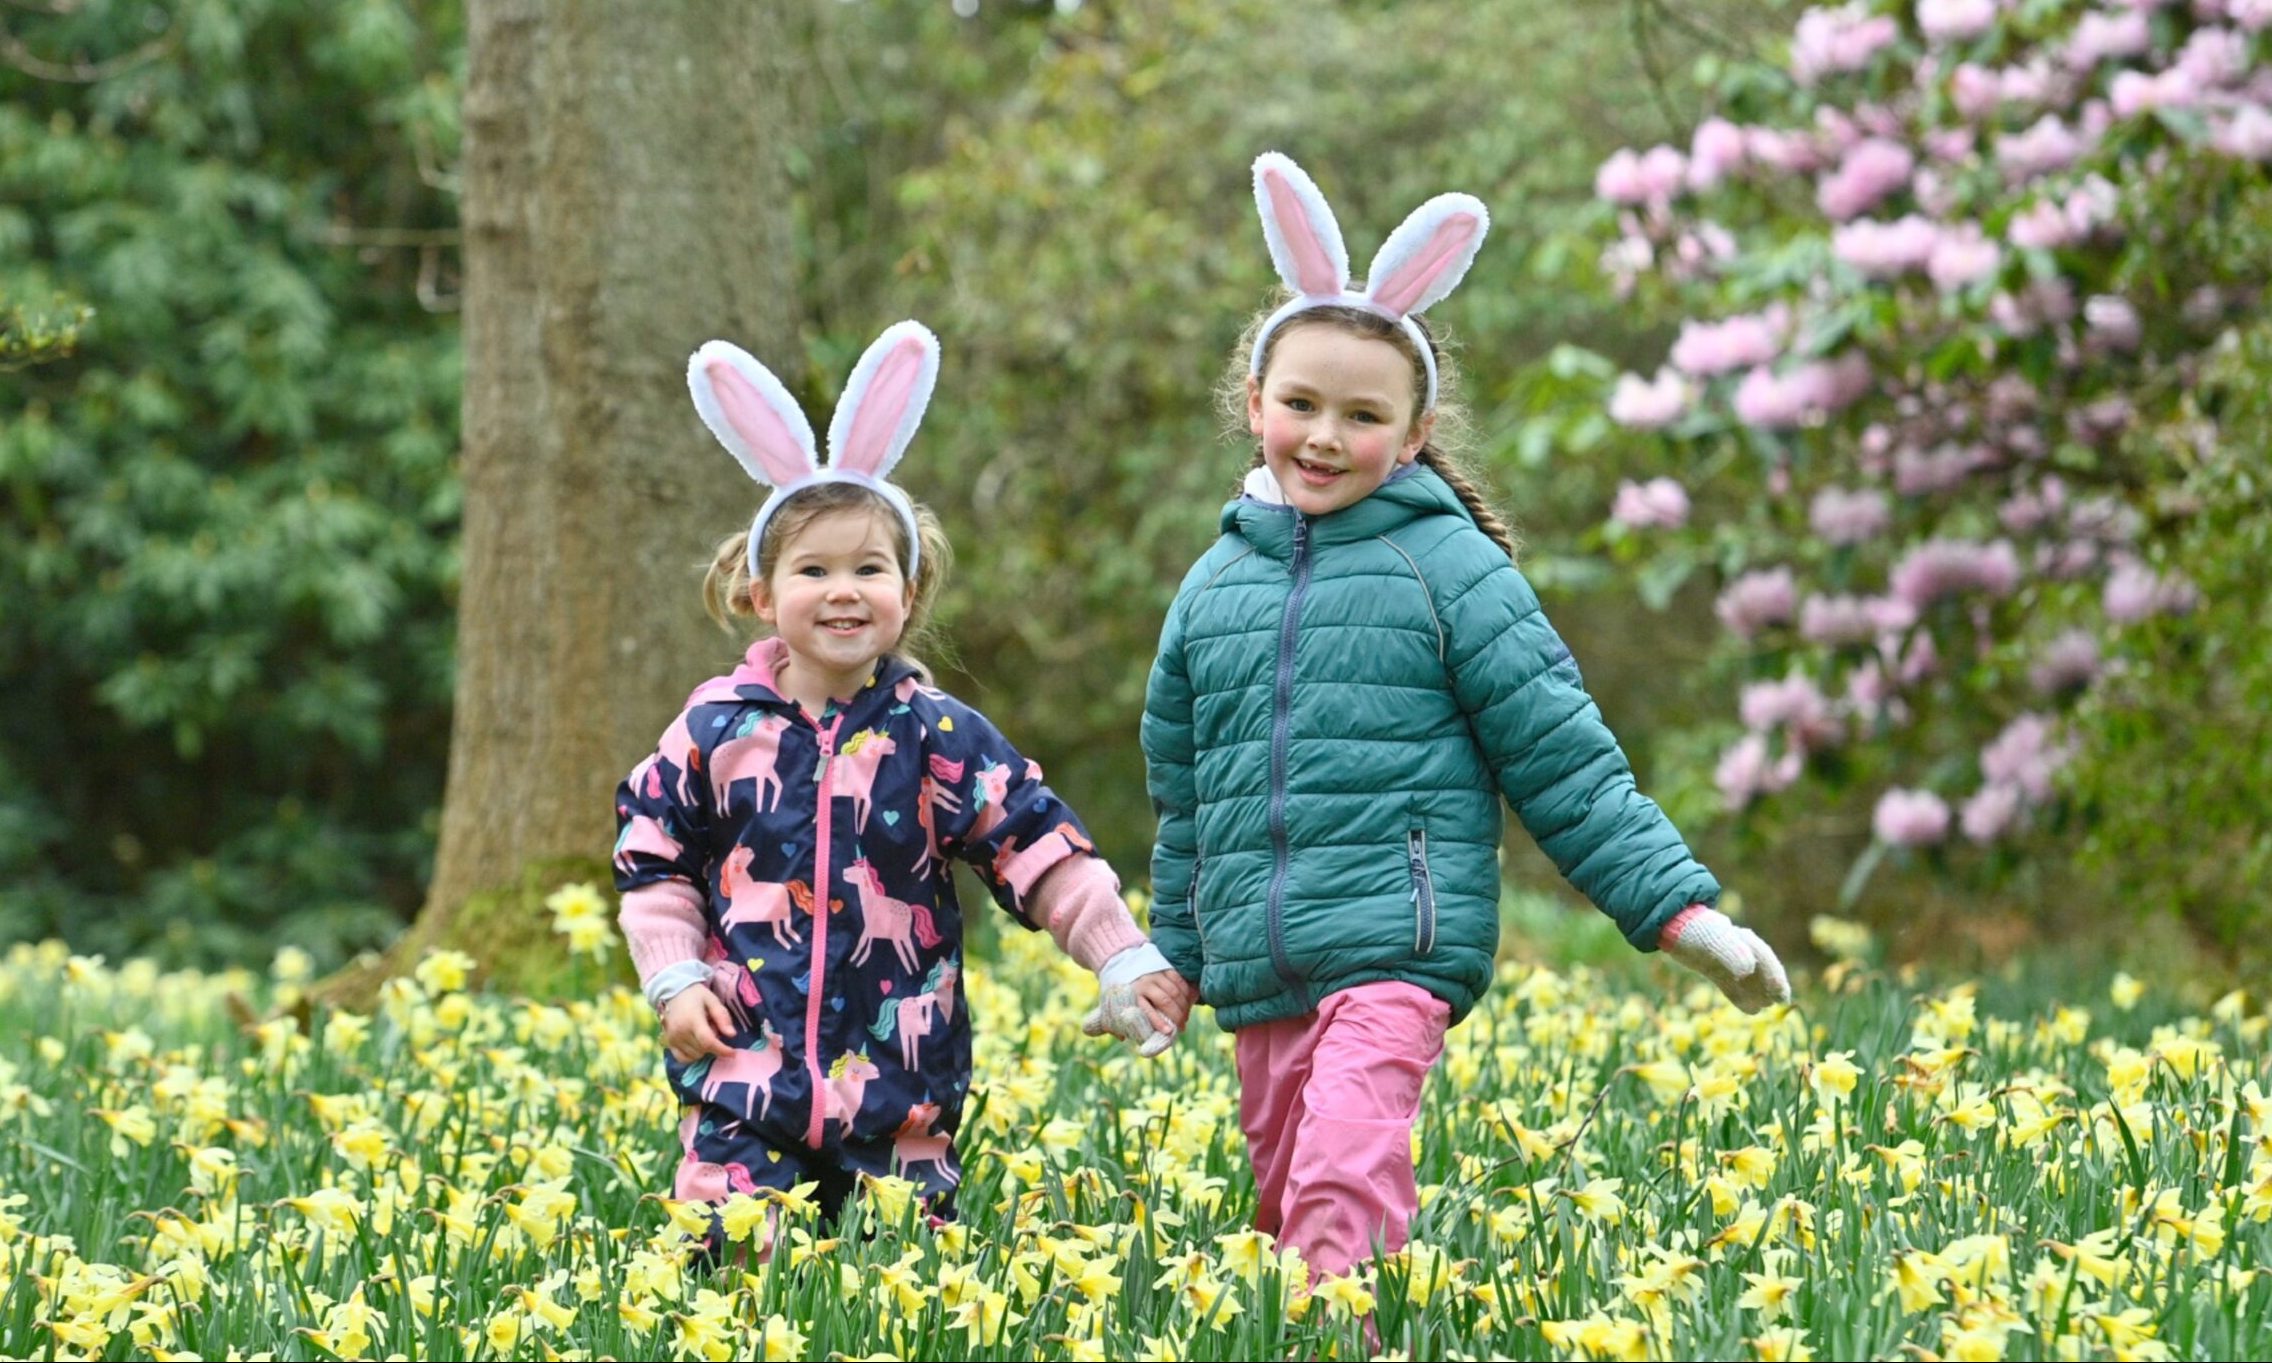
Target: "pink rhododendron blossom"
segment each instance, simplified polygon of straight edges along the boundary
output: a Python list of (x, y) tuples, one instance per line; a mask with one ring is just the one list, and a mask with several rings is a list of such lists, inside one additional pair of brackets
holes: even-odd
[(1999, 507), (1998, 518), (2005, 528), (2015, 534), (2027, 534), (2048, 526), (2066, 503), (2066, 491), (2063, 481), (2052, 475), (2033, 488), (2024, 489), (2010, 497)]
[(1960, 814), (1960, 825), (1967, 839), (1976, 844), (1985, 845), (2003, 836), (2016, 826), (2022, 807), (2021, 792), (2013, 786), (1989, 784), (1966, 800)]
[(1749, 640), (1766, 628), (1788, 622), (1792, 618), (1796, 602), (1796, 587), (1792, 571), (1787, 567), (1759, 570), (1742, 574), (1723, 590), (1714, 608), (1723, 625), (1740, 638)]
[(1893, 789), (1886, 792), (1880, 799), (1873, 814), (1872, 828), (1880, 841), (1896, 847), (1917, 847), (1937, 844), (1947, 836), (1951, 813), (1945, 801), (1930, 791)]
[(1644, 484), (1628, 480), (1621, 480), (1611, 512), (1612, 520), (1633, 529), (1652, 528), (1678, 529), (1685, 524), (1690, 511), (1690, 498), (1680, 484), (1668, 477), (1658, 477)]
[(2102, 608), (2109, 619), (2120, 624), (2136, 623), (2156, 614), (2182, 614), (2191, 611), (2198, 603), (2198, 591), (2189, 581), (2177, 576), (2162, 577), (2134, 559), (2117, 564), (2109, 575), (2103, 591)]
[(2067, 217), (2060, 204), (2044, 199), (2036, 201), (2013, 216), (2007, 232), (2014, 245), (2029, 249), (2056, 249), (2072, 245), (2081, 238), (2070, 226)]
[(1916, 15), (1920, 28), (1929, 42), (1947, 43), (1968, 41), (1985, 32), (1994, 22), (1996, 11), (1994, 0), (1917, 0)]
[(1732, 402), (1739, 420), (1762, 429), (1781, 429), (1810, 424), (1850, 405), (1868, 391), (1871, 376), (1866, 358), (1858, 351), (1848, 351), (1835, 359), (1808, 361), (1779, 374), (1764, 365), (1751, 370), (1739, 385)]
[(2259, 104), (2242, 105), (2229, 119), (2217, 124), (2212, 134), (2212, 144), (2219, 150), (2238, 159), (2261, 162), (2272, 159), (2272, 114)]
[(1950, 96), (1960, 116), (1971, 121), (1983, 121), (1995, 113), (2003, 98), (2001, 80), (1997, 72), (1970, 62), (1957, 66), (1950, 79)]
[(2109, 90), (2109, 104), (2115, 117), (2128, 118), (2154, 110), (2190, 108), (2200, 100), (2201, 84), (2182, 68), (2174, 67), (2152, 76), (2136, 71), (2123, 71), (2116, 75)]
[(1986, 783), (2014, 786), (2036, 803), (2047, 802), (2051, 796), (2053, 775), (2070, 759), (2071, 751), (2055, 741), (2056, 724), (2049, 715), (2031, 712), (2015, 717), (1980, 754), (1980, 766)]
[(1808, 675), (1795, 669), (1782, 680), (1750, 684), (1743, 688), (1739, 704), (1739, 714), (1747, 728), (1757, 731), (1784, 730), (1789, 750), (1802, 753), (1816, 751), (1834, 744), (1842, 737), (1842, 728), (1829, 701)]
[(1795, 28), (1791, 48), (1791, 71), (1801, 85), (1812, 85), (1825, 75), (1862, 70), (1879, 51), (1899, 39), (1899, 26), (1893, 17), (1873, 15), (1868, 5), (1859, 1), (1841, 7), (1813, 9), (1802, 15)]
[(1741, 368), (1766, 364), (1780, 354), (1789, 325), (1787, 309), (1778, 306), (1760, 313), (1735, 316), (1716, 322), (1685, 321), (1668, 357), (1673, 365), (1684, 372), (1702, 377), (1728, 373)]
[(2088, 152), (2089, 146), (2057, 116), (2047, 114), (2023, 132), (1999, 137), (1995, 144), (1995, 158), (2008, 183), (2017, 184), (2068, 168)]
[(1977, 592), (1996, 597), (2008, 596), (2018, 583), (2021, 571), (2015, 548), (2007, 541), (2000, 540), (1985, 544), (1955, 539), (1931, 539), (1909, 551), (1893, 569), (1888, 584), (1893, 595), (1921, 611), (1936, 601), (1960, 594)]
[(1670, 369), (1660, 369), (1654, 381), (1644, 380), (1637, 374), (1621, 374), (1616, 384), (1608, 407), (1610, 418), (1626, 426), (1641, 429), (1658, 429), (1676, 420), (1688, 410), (1693, 394), (1691, 387), (1681, 375)]
[(1936, 286), (1945, 292), (1950, 292), (1993, 278), (2002, 264), (2001, 246), (1984, 234), (1977, 223), (1965, 222), (1944, 229), (1936, 241), (1927, 263), (1927, 271)]
[(1715, 187), (1722, 179), (1740, 169), (1745, 160), (1746, 138), (1742, 129), (1726, 119), (1716, 116), (1707, 119), (1698, 126), (1692, 138), (1687, 169), (1690, 188), (1701, 191)]
[(2250, 69), (2247, 36), (2229, 29), (2201, 28), (2191, 34), (2176, 60), (2175, 67), (2184, 71), (2195, 85), (2205, 91), (2233, 84)]
[(1802, 637), (1814, 643), (1833, 646), (1872, 642), (1883, 632), (1869, 599), (1855, 596), (1811, 594), (1801, 603), (1799, 628)]
[(2033, 569), (2040, 576), (2059, 581), (2073, 580), (2085, 576), (2096, 567), (2100, 559), (2099, 546), (2086, 540), (2074, 540), (2055, 544), (2038, 545), (2033, 558)]
[(1810, 504), (1810, 525), (1814, 533), (1833, 545), (1849, 545), (1861, 543), (1884, 533), (1890, 523), (1890, 505), (1884, 493), (1872, 489), (1848, 490), (1833, 487), (1820, 490)]
[(1939, 236), (1940, 228), (1928, 219), (1912, 214), (1890, 223), (1864, 218), (1840, 225), (1832, 231), (1833, 255), (1871, 279), (1887, 279), (1906, 272), (1925, 269)]
[(2094, 340), (2114, 350), (2125, 351), (2136, 350), (2142, 338), (2142, 323), (2136, 309), (2128, 300), (2117, 295), (2101, 295), (2086, 299), (2083, 310), (2085, 324)]
[(1849, 149), (1835, 170), (1821, 180), (1817, 192), (1817, 206), (1832, 220), (1843, 221), (1863, 214), (1906, 184), (1917, 165), (1913, 151), (1899, 143), (1880, 138), (1868, 138)]
[(2109, 13), (2095, 11), (2085, 13), (2078, 22), (2069, 40), (2066, 55), (2069, 65), (2076, 70), (2086, 70), (2109, 58), (2126, 58), (2142, 55), (2151, 48), (2152, 36), (2148, 15), (2135, 11)]
[(1750, 732), (1724, 752), (1715, 769), (1714, 783), (1722, 795), (1725, 808), (1732, 812), (1742, 810), (1761, 794), (1769, 794), (1785, 789), (1795, 781), (1802, 763), (1797, 753), (1787, 753), (1779, 759), (1772, 758), (1765, 735)]

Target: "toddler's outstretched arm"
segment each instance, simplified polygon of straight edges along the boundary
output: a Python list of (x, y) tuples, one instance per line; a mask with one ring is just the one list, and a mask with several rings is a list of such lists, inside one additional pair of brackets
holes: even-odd
[(1149, 1058), (1166, 1049), (1183, 1026), (1192, 1000), (1188, 988), (1159, 950), (1137, 928), (1110, 869), (1100, 858), (1072, 856), (1049, 870), (1036, 883), (1026, 903), (1029, 910), (1073, 960), (1099, 975), (1102, 1001), (1084, 1020), (1084, 1032), (1091, 1035), (1118, 1034)]

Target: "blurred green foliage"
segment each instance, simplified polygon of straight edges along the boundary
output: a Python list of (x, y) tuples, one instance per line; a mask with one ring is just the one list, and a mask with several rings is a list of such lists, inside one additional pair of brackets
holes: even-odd
[(420, 304), (445, 305), (455, 204), (421, 173), (455, 154), (459, 6), (371, 0), (309, 5), (253, 0), (94, 1), (10, 11), (10, 59), (0, 66), (0, 298), (74, 297), (92, 308), (70, 359), (0, 373), (0, 661), (7, 699), (0, 770), (0, 936), (61, 933), (84, 948), (195, 962), (266, 956), (286, 936), (331, 957), (389, 934), (423, 882), (448, 730), (458, 365), (454, 320)]

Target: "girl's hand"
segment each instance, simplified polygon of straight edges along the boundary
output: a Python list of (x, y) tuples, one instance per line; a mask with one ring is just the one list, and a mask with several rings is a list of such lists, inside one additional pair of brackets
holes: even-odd
[(1141, 976), (1136, 981), (1103, 985), (1099, 1004), (1084, 1018), (1083, 1033), (1090, 1035), (1117, 1035), (1131, 1044), (1143, 1057), (1153, 1057), (1166, 1050), (1180, 1030), (1170, 1017), (1174, 1007), (1161, 1008), (1153, 1000), (1175, 986), (1161, 984), (1162, 976), (1174, 976), (1173, 970)]
[(1189, 1012), (1196, 1000), (1196, 989), (1175, 970), (1166, 970), (1146, 975), (1133, 982), (1138, 1001), (1148, 1009), (1156, 1027), (1173, 1032), (1180, 1032), (1188, 1022)]
[(734, 1031), (732, 1013), (709, 987), (697, 985), (683, 990), (666, 1001), (661, 1010), (663, 1038), (670, 1055), (682, 1063), (690, 1063), (707, 1054), (729, 1056), (733, 1047), (724, 1039)]

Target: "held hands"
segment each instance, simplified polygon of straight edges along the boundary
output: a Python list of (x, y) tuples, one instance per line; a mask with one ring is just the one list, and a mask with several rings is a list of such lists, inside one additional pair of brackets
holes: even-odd
[(1115, 1035), (1132, 1044), (1140, 1055), (1150, 1059), (1168, 1048), (1187, 1020), (1196, 992), (1173, 968), (1147, 973), (1127, 982), (1101, 979), (1100, 1003), (1084, 1018), (1083, 1031), (1090, 1036)]
[(1715, 909), (1692, 904), (1667, 924), (1659, 941), (1660, 948), (1676, 962), (1706, 978), (1742, 1012), (1755, 1013), (1767, 1005), (1789, 1002), (1790, 988), (1784, 967), (1768, 944), (1751, 930), (1739, 926)]

